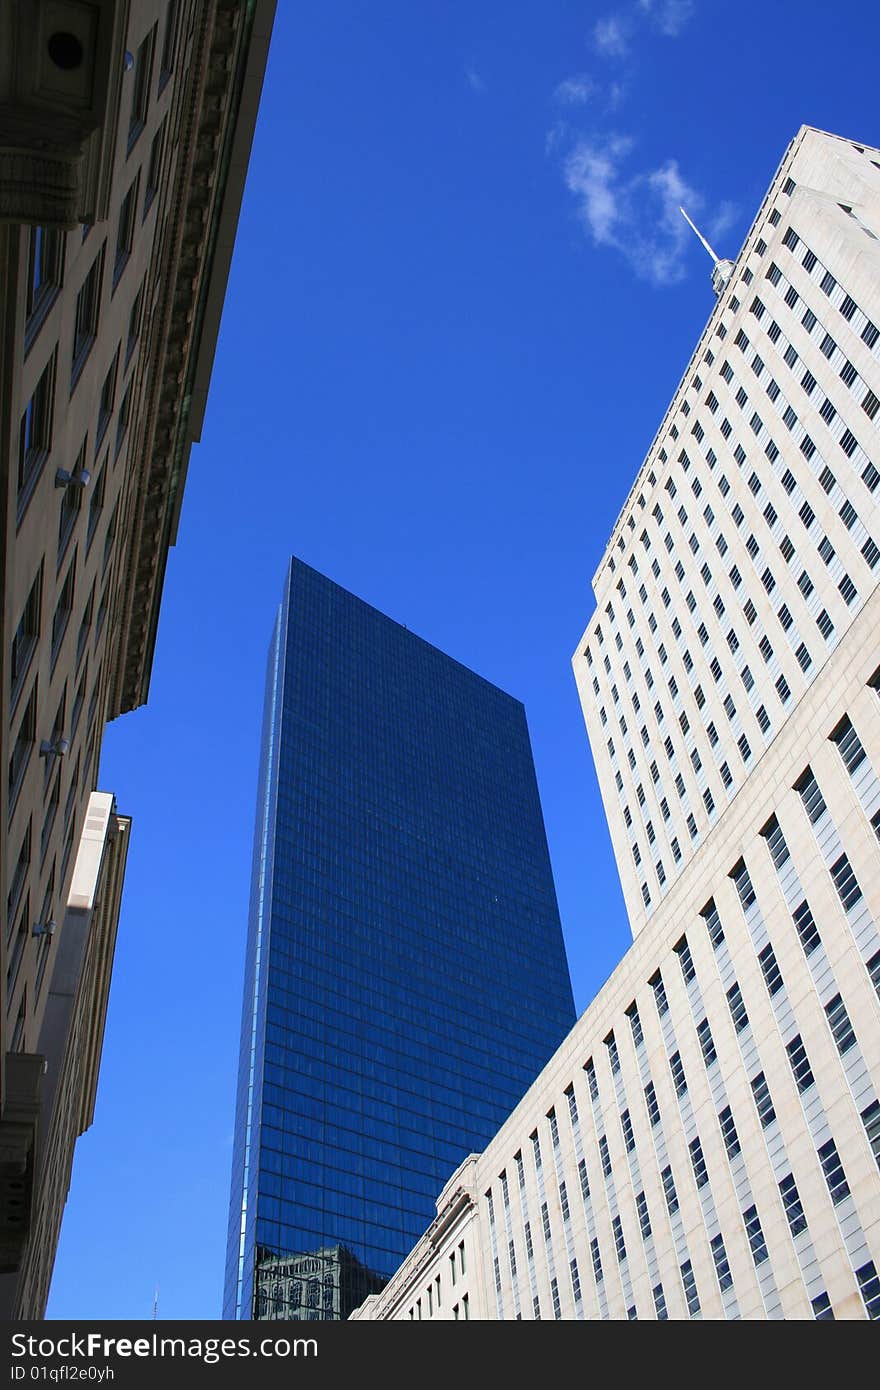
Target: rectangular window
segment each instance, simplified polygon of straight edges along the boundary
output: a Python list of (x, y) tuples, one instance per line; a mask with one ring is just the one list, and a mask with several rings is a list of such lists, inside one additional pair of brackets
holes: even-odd
[(127, 385), (119, 407), (115, 440), (114, 449), (114, 458), (118, 458), (129, 424), (134, 377), (132, 376)]
[(700, 914), (705, 920), (708, 934), (714, 949), (717, 950), (724, 941), (724, 933), (714, 900), (710, 899)]
[(52, 439), (56, 354), (52, 353), (20, 420), (18, 448), (18, 519), (20, 520), (52, 447)]
[(861, 1117), (875, 1162), (880, 1166), (880, 1102), (876, 1098), (866, 1109), (861, 1112)]
[(700, 1311), (700, 1305), (695, 1278), (691, 1263), (688, 1259), (680, 1267), (681, 1276), (689, 1313), (693, 1317)]
[(153, 61), (156, 32), (155, 24), (138, 48), (135, 60), (134, 71), (130, 79), (132, 86), (132, 103), (130, 112), (127, 147), (130, 154), (145, 126), (151, 93)]
[(612, 1220), (612, 1228), (618, 1262), (621, 1263), (627, 1258), (626, 1249), (621, 1220), (619, 1216), (615, 1216)]
[(654, 1127), (660, 1124), (661, 1118), (659, 1107), (653, 1082), (648, 1082), (645, 1088), (645, 1097), (648, 1116), (651, 1126)]
[(808, 816), (812, 824), (816, 825), (826, 811), (826, 804), (811, 769), (808, 767), (799, 779), (794, 788), (799, 794)]
[(740, 1151), (740, 1137), (737, 1133), (737, 1128), (734, 1124), (733, 1112), (731, 1113), (730, 1105), (725, 1105), (723, 1111), (719, 1111), (719, 1124), (722, 1129), (722, 1135), (728, 1158), (734, 1158)]
[(717, 1055), (709, 1024), (708, 1018), (704, 1018), (697, 1026), (697, 1032), (705, 1064), (708, 1069), (717, 1059)]
[(607, 1177), (611, 1176), (612, 1169), (609, 1150), (607, 1141), (607, 1137), (604, 1134), (599, 1137), (598, 1143), (603, 1174)]
[(829, 737), (836, 744), (848, 773), (852, 776), (865, 759), (866, 755), (860, 740), (849, 718), (845, 716)]
[(583, 1158), (578, 1161), (578, 1172), (582, 1195), (585, 1204), (590, 1197), (590, 1190), (585, 1160)]
[(59, 229), (34, 226), (28, 230), (28, 262), (26, 291), (25, 352), (31, 347), (57, 296), (63, 281), (65, 233)]
[(762, 1127), (766, 1128), (774, 1122), (776, 1118), (775, 1111), (763, 1071), (752, 1078), (750, 1083), (758, 1114)]
[(51, 640), (51, 667), (54, 668), (67, 628), (73, 607), (75, 587), (76, 554), (75, 552), (67, 573), (58, 600), (53, 618)]
[(668, 1313), (662, 1283), (658, 1283), (652, 1290), (652, 1294), (657, 1320), (668, 1320)]
[(635, 1139), (629, 1110), (625, 1109), (621, 1115), (621, 1125), (625, 1146), (627, 1152), (632, 1152), (635, 1147)]
[(806, 1219), (793, 1175), (790, 1173), (779, 1183), (779, 1187), (787, 1220), (793, 1238), (808, 1228)]
[(598, 1084), (594, 1064), (591, 1057), (584, 1065), (584, 1070), (587, 1075), (590, 1092), (591, 1097), (593, 1101), (598, 1101), (599, 1095)]
[(661, 1018), (667, 1012), (669, 1007), (663, 982), (660, 972), (659, 971), (648, 981), (653, 990), (658, 1013)]
[(800, 1093), (804, 1093), (815, 1084), (815, 1081), (801, 1036), (797, 1034), (786, 1046), (786, 1050), (795, 1080)]
[(821, 939), (808, 903), (805, 899), (794, 911), (793, 918), (804, 953), (808, 956), (821, 945)]
[(677, 1096), (681, 1097), (686, 1094), (688, 1087), (680, 1053), (676, 1050), (669, 1059), (670, 1064), (670, 1068)]
[(685, 985), (696, 979), (696, 972), (689, 947), (685, 938), (683, 936), (674, 948), (679, 958)]
[(661, 1176), (666, 1203), (670, 1215), (674, 1214), (678, 1209), (679, 1203), (672, 1173), (671, 1166), (667, 1165), (662, 1171)]
[(86, 548), (89, 549), (104, 507), (107, 477), (106, 458), (91, 489), (92, 495), (90, 500), (86, 531)]
[(71, 365), (71, 393), (78, 381), (97, 336), (100, 313), (100, 302), (106, 242), (93, 262), (77, 296), (75, 310)]
[(768, 1259), (768, 1252), (756, 1206), (753, 1205), (743, 1212), (743, 1219), (754, 1263), (757, 1267)]
[(722, 1235), (718, 1234), (710, 1242), (713, 1259), (720, 1290), (723, 1292), (732, 1286), (733, 1282), (732, 1275), (727, 1257)]
[(699, 1138), (695, 1138), (689, 1145), (689, 1150), (695, 1179), (698, 1189), (708, 1184), (709, 1180), (708, 1172)]
[(130, 185), (120, 208), (117, 226), (117, 234), (112, 277), (112, 288), (114, 291), (130, 258), (133, 244), (140, 179), (140, 170)]
[(8, 810), (10, 818), (14, 809), (16, 801), (36, 739), (37, 697), (37, 685), (35, 681), (19, 722), (8, 767)]
[(162, 121), (153, 138), (148, 166), (144, 200), (143, 220), (147, 215), (158, 190), (161, 175), (167, 124), (167, 118)]
[(830, 1140), (820, 1147), (818, 1152), (823, 1172), (833, 1204), (837, 1205), (849, 1195), (850, 1191), (834, 1140)]
[(768, 943), (759, 953), (758, 958), (769, 994), (773, 997), (776, 993), (782, 989), (784, 984), (772, 946)]
[(831, 875), (845, 912), (849, 912), (862, 897), (862, 892), (846, 854), (842, 854), (831, 868)]
[(880, 1281), (874, 1263), (870, 1261), (855, 1271), (867, 1315), (869, 1320), (880, 1320)]
[(847, 1011), (839, 992), (825, 1006), (826, 1016), (839, 1053), (843, 1057), (856, 1043), (856, 1038)]
[(159, 91), (161, 92), (172, 72), (174, 67), (176, 40), (176, 30), (178, 11), (178, 0), (169, 0), (167, 7), (159, 72)]
[(142, 283), (133, 300), (129, 316), (126, 339), (125, 362), (126, 368), (140, 337), (145, 290), (145, 282)]
[(652, 1231), (645, 1191), (640, 1191), (636, 1197), (636, 1203), (637, 1211), (642, 1238), (646, 1241), (651, 1237)]
[(115, 403), (116, 384), (119, 356), (118, 347), (103, 381), (99, 398), (94, 452), (97, 457), (112, 415)]
[(43, 570), (41, 565), (31, 587), (11, 643), (10, 662), (10, 714), (14, 708), (20, 695), (39, 638), (40, 628)]

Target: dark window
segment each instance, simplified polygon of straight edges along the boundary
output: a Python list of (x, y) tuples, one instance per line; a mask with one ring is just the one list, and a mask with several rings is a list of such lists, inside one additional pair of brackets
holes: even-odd
[(794, 912), (793, 917), (800, 940), (805, 953), (808, 956), (821, 945), (821, 939), (808, 903), (805, 899)]
[(666, 1203), (670, 1214), (674, 1214), (678, 1209), (679, 1205), (673, 1177), (671, 1167), (667, 1165), (662, 1171), (661, 1176)]
[(57, 659), (70, 618), (73, 607), (75, 587), (76, 554), (75, 552), (69, 567), (58, 600), (53, 618), (51, 641), (51, 664), (53, 668)]
[(779, 1184), (779, 1188), (786, 1216), (793, 1238), (807, 1229), (807, 1222), (794, 1178), (792, 1174), (788, 1174)]
[(33, 582), (11, 643), (10, 662), (10, 713), (14, 707), (20, 694), (29, 666), (39, 638), (40, 628), (42, 588), (42, 565)]
[(829, 1025), (839, 1052), (842, 1056), (856, 1045), (856, 1038), (847, 1011), (839, 992), (824, 1006)]
[(750, 1083), (758, 1114), (762, 1127), (766, 1128), (775, 1121), (776, 1117), (765, 1076), (762, 1070), (753, 1078)]
[(78, 293), (76, 301), (71, 366), (71, 391), (74, 389), (97, 336), (100, 308), (100, 298), (105, 247), (103, 247), (94, 261)]
[(768, 1259), (768, 1252), (757, 1210), (754, 1205), (743, 1212), (743, 1218), (752, 1256), (756, 1267)]
[(830, 1195), (834, 1204), (838, 1204), (846, 1198), (850, 1192), (840, 1158), (833, 1139), (829, 1139), (818, 1151), (823, 1172)]
[(681, 1265), (680, 1270), (689, 1313), (693, 1317), (699, 1312), (700, 1306), (695, 1278), (691, 1263), (689, 1259)]
[(52, 435), (56, 354), (53, 353), (40, 377), (35, 390), (26, 407), (20, 422), (18, 452), (18, 516), (20, 520), (51, 449)]
[(801, 1036), (797, 1034), (786, 1046), (786, 1050), (792, 1070), (799, 1092), (803, 1093), (813, 1086), (815, 1081)]
[(689, 1150), (695, 1179), (698, 1189), (708, 1184), (709, 1180), (708, 1172), (699, 1138), (695, 1138), (689, 1145)]
[(167, 6), (159, 73), (159, 91), (161, 91), (173, 71), (175, 58), (176, 38), (176, 29), (178, 13), (178, 0), (170, 0)]
[(717, 1055), (708, 1020), (704, 1018), (697, 1026), (697, 1032), (704, 1060), (707, 1067), (711, 1066), (717, 1059)]
[(784, 984), (772, 946), (768, 943), (759, 953), (758, 957), (767, 987), (771, 997), (783, 988)]
[(870, 1320), (880, 1320), (880, 1280), (873, 1262), (868, 1262), (856, 1271), (856, 1275), (868, 1318)]
[(130, 258), (133, 244), (140, 179), (140, 170), (132, 182), (120, 207), (113, 267), (112, 288), (115, 289)]
[(128, 148), (129, 154), (145, 126), (151, 92), (153, 63), (156, 29), (155, 25), (139, 46), (135, 59), (134, 69), (128, 80), (131, 84), (132, 96), (128, 134)]
[(677, 1096), (682, 1097), (687, 1091), (687, 1083), (683, 1066), (679, 1052), (677, 1050), (670, 1058), (670, 1067)]
[(62, 285), (63, 279), (65, 233), (55, 228), (30, 227), (28, 241), (28, 266), (26, 288), (25, 351), (32, 345)]
[(102, 443), (114, 409), (119, 352), (118, 348), (103, 381), (99, 398), (95, 445), (94, 453), (96, 457)]
[(843, 853), (831, 868), (832, 878), (845, 911), (849, 912), (862, 897), (862, 891), (849, 862), (847, 856)]
[(733, 1279), (726, 1253), (722, 1236), (719, 1234), (710, 1241), (713, 1259), (720, 1289), (722, 1292), (731, 1287), (733, 1283)]
[(143, 218), (145, 219), (158, 190), (160, 181), (167, 125), (167, 119), (162, 121), (153, 138), (148, 166), (144, 200)]

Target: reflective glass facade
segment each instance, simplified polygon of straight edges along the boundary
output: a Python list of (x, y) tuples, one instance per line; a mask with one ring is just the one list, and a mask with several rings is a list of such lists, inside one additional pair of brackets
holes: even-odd
[(435, 1215), (434, 1197), (466, 1153), (485, 1146), (572, 1026), (575, 1014), (523, 705), (299, 561), (292, 561), (271, 647), (267, 677), (244, 999), (224, 1309), (225, 1318), (341, 1318), (390, 1276)]

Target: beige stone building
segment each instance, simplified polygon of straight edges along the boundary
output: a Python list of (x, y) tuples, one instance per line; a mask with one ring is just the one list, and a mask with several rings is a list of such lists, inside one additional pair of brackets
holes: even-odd
[(0, 8), (0, 526), (3, 572), (0, 717), (5, 772), (0, 793), (2, 904), (0, 1003), (0, 1307), (6, 1317), (42, 1316), (76, 1137), (91, 1121), (130, 822), (95, 787), (105, 722), (146, 700), (168, 547), (174, 543), (190, 448), (199, 438), (274, 11), (272, 0), (36, 0)]
[(488, 1149), (469, 1158), (439, 1197), (437, 1220), (388, 1286), (353, 1315), (364, 1318), (880, 1318), (880, 625), (880, 512), (880, 151), (804, 127), (790, 145), (736, 261), (715, 263), (717, 303), (623, 509), (593, 582), (598, 607), (573, 660), (634, 938), (633, 946)]

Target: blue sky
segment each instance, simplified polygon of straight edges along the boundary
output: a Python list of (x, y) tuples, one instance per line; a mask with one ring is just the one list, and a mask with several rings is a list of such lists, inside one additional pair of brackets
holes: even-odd
[(618, 513), (713, 304), (708, 259), (676, 212), (682, 201), (721, 254), (735, 256), (788, 142), (803, 122), (880, 145), (876, 98), (877, 6), (859, 1), (832, 12), (824, 1), (629, 0), (609, 5), (563, 0), (280, 0), (202, 440), (193, 450), (177, 544), (169, 559), (149, 705), (109, 727), (99, 783), (134, 820), (95, 1122), (79, 1143), (48, 1312), (50, 1318), (149, 1318), (157, 1285), (161, 1318), (217, 1318), (221, 1302), (246, 917), (265, 655), (288, 556), (292, 552), (526, 703), (578, 1010), (586, 1007), (631, 940), (569, 661), (593, 610), (590, 582)]

